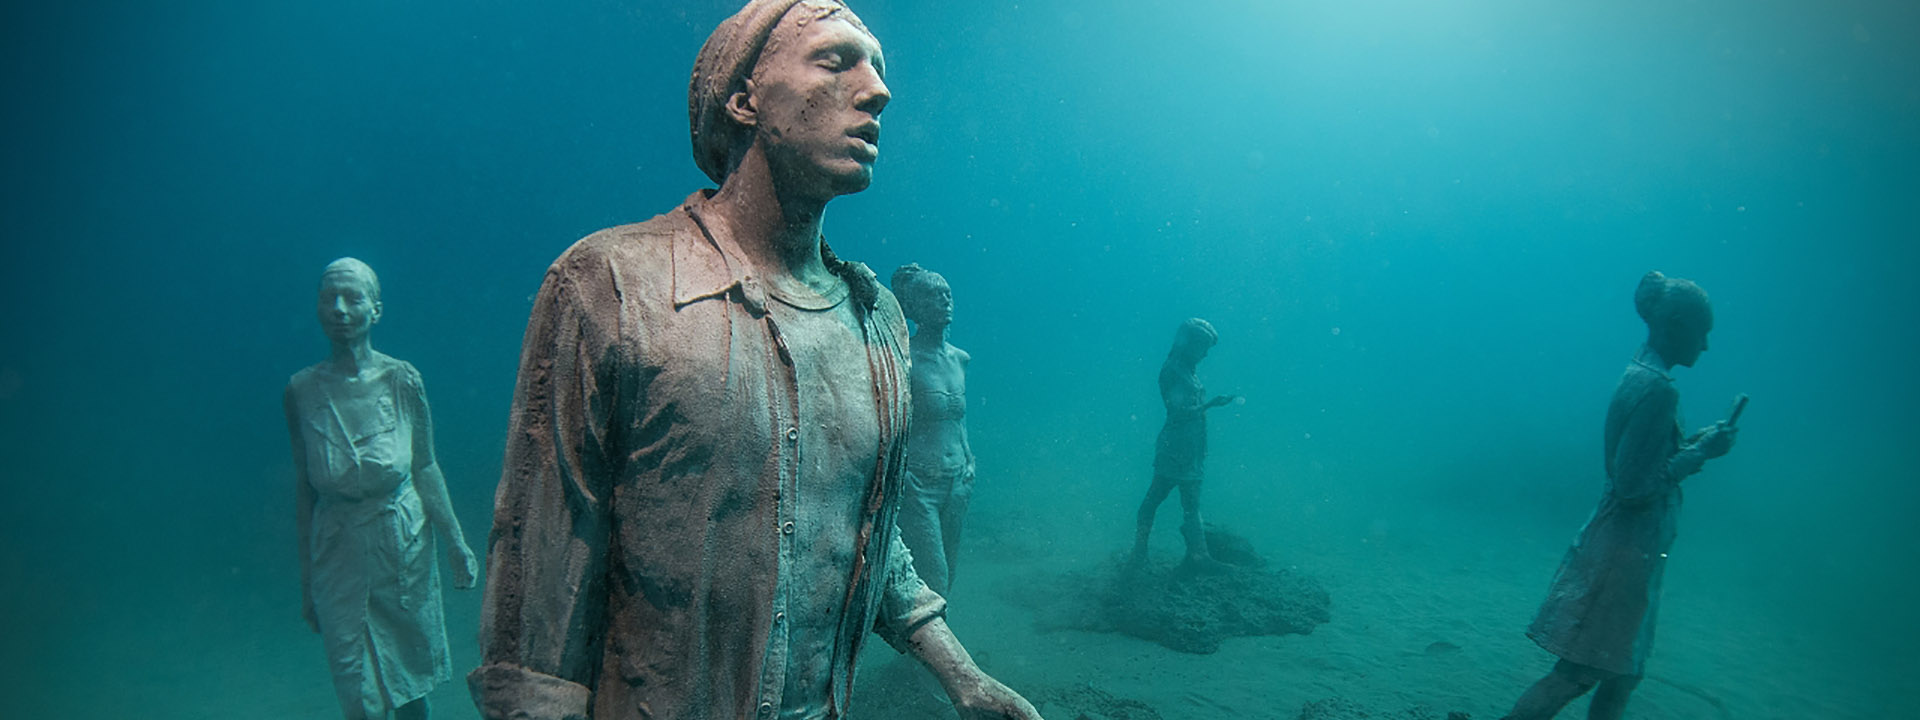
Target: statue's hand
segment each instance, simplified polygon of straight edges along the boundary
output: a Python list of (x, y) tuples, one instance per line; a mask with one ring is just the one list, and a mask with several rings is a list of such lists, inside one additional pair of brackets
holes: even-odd
[(471, 549), (464, 543), (460, 543), (453, 549), (450, 561), (454, 575), (454, 588), (459, 589), (470, 589), (476, 586), (478, 571), (478, 561)]
[(1210, 408), (1222, 407), (1236, 402), (1242, 400), (1238, 396), (1224, 395), (1214, 397), (1206, 406)]
[(949, 688), (949, 692), (961, 720), (1043, 720), (1031, 703), (1007, 686), (988, 676), (981, 674), (972, 682), (963, 683), (961, 688)]
[(1712, 459), (1726, 455), (1734, 445), (1738, 428), (1724, 423), (1717, 423), (1701, 432), (1695, 444), (1705, 458)]

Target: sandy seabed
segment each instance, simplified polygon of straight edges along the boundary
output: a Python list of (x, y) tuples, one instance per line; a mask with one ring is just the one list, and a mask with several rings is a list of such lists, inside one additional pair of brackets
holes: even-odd
[[(1565, 547), (1562, 538), (1490, 543), (1473, 522), (1392, 524), (1326, 517), (1262, 524), (1235, 523), (1232, 509), (1215, 512), (1278, 565), (1318, 578), (1332, 596), (1332, 621), (1305, 635), (1229, 639), (1212, 655), (1187, 654), (1124, 635), (1038, 630), (1021, 600), (1036, 574), (1095, 569), (1125, 547), (1130, 532), (1124, 503), (1039, 523), (1040, 513), (1009, 498), (976, 506), (951, 604), (950, 623), (989, 672), (1032, 697), (1096, 696), (1147, 708), (1167, 720), (1234, 718), (1294, 720), (1306, 702), (1340, 697), (1383, 714), (1421, 705), (1492, 720), (1553, 661), (1521, 634)], [(173, 583), (125, 592), (60, 592), (57, 587), (0, 591), (13, 625), (10, 718), (196, 718), (338, 718), (319, 642), (301, 623), (284, 567), (262, 576), (264, 561), (221, 567), (183, 564)], [(1701, 561), (1679, 556), (1670, 571), (1657, 648), (1628, 717), (1654, 720), (1886, 718), (1904, 716), (1920, 693), (1911, 652), (1896, 660), (1873, 653), (1739, 585), (1701, 577)], [(914, 681), (915, 670), (882, 643), (872, 643), (862, 666), (854, 720), (918, 720), (943, 713), (932, 686)], [(475, 665), (478, 592), (448, 591), (447, 608), (456, 678), (430, 696), (435, 718), (475, 718), (460, 675)], [(1180, 552), (1171, 502), (1154, 545), (1155, 561), (1172, 562)], [(259, 547), (241, 557), (273, 558), (284, 548)], [(1585, 718), (1578, 701), (1560, 717)]]

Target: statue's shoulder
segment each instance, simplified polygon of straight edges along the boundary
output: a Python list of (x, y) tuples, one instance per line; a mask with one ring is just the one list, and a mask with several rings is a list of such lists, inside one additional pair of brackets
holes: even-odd
[(321, 363), (316, 363), (294, 373), (290, 376), (284, 392), (288, 399), (297, 399), (310, 391), (318, 381), (319, 375), (323, 372)]
[(670, 284), (676, 245), (694, 240), (699, 232), (684, 210), (677, 208), (645, 221), (606, 228), (578, 240), (562, 253), (548, 268), (541, 292), (552, 292), (558, 285), (570, 288), (569, 292), (598, 297)]
[(1627, 366), (1621, 381), (1621, 386), (1640, 392), (1658, 392), (1663, 391), (1676, 392), (1672, 377), (1668, 374), (1647, 366), (1639, 362), (1632, 362)]
[(600, 266), (610, 262), (649, 264), (670, 262), (674, 243), (693, 239), (698, 229), (683, 210), (677, 208), (644, 221), (605, 228), (581, 238), (560, 255), (554, 264), (554, 269), (563, 271), (588, 266)]
[(376, 351), (375, 354), (384, 378), (398, 388), (417, 394), (424, 394), (424, 384), (420, 372), (409, 362)]
[[(865, 291), (873, 296), (872, 307), (876, 317), (886, 326), (894, 329), (904, 338), (907, 332), (907, 322), (904, 316), (904, 312), (893, 292), (878, 280), (877, 276), (865, 263), (848, 262), (849, 283), (857, 282), (865, 286)], [(855, 296), (862, 294), (856, 290)]]
[(1616, 390), (1615, 396), (1616, 404), (1623, 408), (1636, 408), (1645, 405), (1649, 400), (1668, 406), (1676, 405), (1678, 401), (1678, 391), (1671, 376), (1637, 362), (1628, 365)]

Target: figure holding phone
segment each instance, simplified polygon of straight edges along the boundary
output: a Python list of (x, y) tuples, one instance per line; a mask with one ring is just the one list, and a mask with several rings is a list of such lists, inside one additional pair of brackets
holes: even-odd
[(1610, 404), (1604, 434), (1607, 485), (1597, 508), (1566, 556), (1527, 635), (1560, 659), (1549, 674), (1529, 688), (1506, 717), (1510, 720), (1546, 720), (1583, 693), (1595, 691), (1587, 718), (1613, 720), (1622, 717), (1628, 698), (1641, 679), (1652, 641), (1666, 559), (1675, 538), (1683, 479), (1701, 470), (1706, 461), (1729, 453), (1737, 436), (1736, 422), (1746, 403), (1742, 395), (1728, 418), (1684, 437), (1677, 421), (1679, 396), (1670, 373), (1674, 365), (1691, 367), (1705, 349), (1714, 318), (1705, 292), (1692, 282), (1652, 272), (1643, 277), (1635, 293), (1636, 309), (1650, 331), (1646, 342), (1626, 369)]

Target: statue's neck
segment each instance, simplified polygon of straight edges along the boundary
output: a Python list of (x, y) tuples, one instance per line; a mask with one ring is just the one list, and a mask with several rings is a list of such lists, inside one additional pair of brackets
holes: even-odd
[(776, 283), (784, 276), (794, 278), (818, 288), (833, 282), (823, 260), (821, 249), (825, 200), (811, 198), (775, 182), (772, 170), (757, 142), (713, 196), (701, 206), (701, 217), (719, 234), (730, 238), (735, 248), (753, 268)]
[(1673, 363), (1665, 359), (1652, 343), (1648, 342), (1642, 347), (1633, 359), (1637, 362), (1659, 370), (1664, 373), (1672, 371)]
[(329, 359), (333, 369), (337, 374), (348, 377), (356, 377), (364, 370), (372, 366), (373, 354), (369, 337), (364, 336), (356, 340), (333, 343)]
[(945, 325), (934, 326), (926, 325), (920, 325), (916, 333), (911, 337), (910, 342), (911, 347), (916, 350), (934, 350), (944, 347), (947, 342), (949, 326)]

